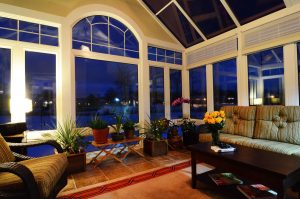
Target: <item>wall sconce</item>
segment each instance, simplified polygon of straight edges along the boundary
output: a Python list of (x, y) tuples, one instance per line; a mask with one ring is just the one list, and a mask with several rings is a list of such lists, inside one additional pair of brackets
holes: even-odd
[(262, 105), (263, 101), (262, 102), (262, 98), (254, 98), (253, 104), (256, 105)]
[(90, 51), (90, 48), (88, 46), (82, 45), (81, 46), (81, 50), (84, 51)]
[(27, 98), (22, 99), (24, 100), (16, 99), (11, 99), (10, 102), (10, 113), (16, 113), (20, 112), (21, 113), (23, 112), (27, 113), (31, 112), (33, 108), (32, 104), (32, 100)]

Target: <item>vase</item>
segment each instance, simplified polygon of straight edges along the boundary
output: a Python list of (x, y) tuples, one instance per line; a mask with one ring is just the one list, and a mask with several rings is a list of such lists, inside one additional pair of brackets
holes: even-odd
[(220, 141), (219, 140), (219, 130), (213, 130), (211, 131), (212, 135), (212, 145), (216, 146), (219, 145)]

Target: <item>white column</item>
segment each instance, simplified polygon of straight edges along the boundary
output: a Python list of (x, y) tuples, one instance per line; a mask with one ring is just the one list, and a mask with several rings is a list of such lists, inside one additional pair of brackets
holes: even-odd
[(248, 68), (247, 57), (248, 56), (239, 54), (236, 60), (237, 62), (237, 86), (238, 104), (240, 106), (249, 106), (249, 102), (248, 83)]
[(294, 43), (290, 43), (292, 44), (288, 44), (283, 47), (284, 61), (284, 83), (285, 101), (285, 105), (292, 106), (298, 106), (299, 104), (299, 95), (298, 76), (297, 49), (297, 45)]
[(149, 121), (150, 111), (150, 90), (149, 71), (148, 54), (147, 43), (145, 42), (140, 42), (140, 61), (138, 67), (138, 83), (139, 87), (138, 89), (139, 93), (138, 98), (139, 96), (139, 121), (141, 126), (144, 126), (144, 121)]
[(61, 71), (57, 71), (57, 80), (58, 86), (57, 101), (57, 117), (59, 122), (61, 122), (65, 119), (69, 117), (76, 119), (76, 110), (75, 105), (76, 101), (75, 94), (75, 67), (74, 58), (72, 54), (72, 27), (71, 27), (65, 23), (61, 25), (60, 31), (61, 35), (60, 40), (61, 49), (60, 56), (58, 56), (59, 61), (57, 62), (62, 65), (56, 66)]
[(213, 85), (213, 66), (212, 64), (208, 64), (207, 66), (206, 64), (206, 75), (207, 91), (207, 111), (210, 112), (214, 110), (214, 99), (213, 94), (214, 96)]
[(249, 106), (249, 101), (248, 82), (248, 66), (247, 55), (243, 55), (242, 52), (242, 44), (243, 42), (242, 37), (242, 33), (240, 28), (238, 28), (238, 53), (236, 61), (237, 73), (237, 89), (238, 105), (241, 106)]
[(25, 103), (26, 90), (25, 75), (25, 50), (19, 45), (15, 46), (11, 49), (11, 98), (10, 102), (11, 104), (10, 108), (11, 114), (11, 122), (26, 122)]
[[(189, 69), (188, 71), (185, 67), (182, 71), (182, 94), (183, 98), (190, 98), (190, 93), (189, 76)], [(183, 106), (183, 116), (186, 117), (190, 117), (190, 104), (184, 103)]]
[(165, 106), (165, 117), (168, 119), (172, 118), (171, 117), (171, 109), (170, 105), (171, 107), (170, 96), (170, 71), (168, 67), (165, 67), (164, 70), (164, 90)]

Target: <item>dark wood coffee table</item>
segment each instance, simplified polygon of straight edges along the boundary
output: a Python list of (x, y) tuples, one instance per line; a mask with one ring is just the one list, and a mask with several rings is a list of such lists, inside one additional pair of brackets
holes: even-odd
[(300, 158), (295, 156), (281, 154), (273, 152), (241, 146), (236, 146), (237, 150), (234, 152), (216, 153), (210, 149), (211, 143), (201, 143), (196, 145), (192, 145), (188, 147), (191, 152), (192, 170), (192, 187), (196, 188), (197, 177), (196, 164), (202, 162), (206, 163), (213, 166), (220, 171), (231, 172), (244, 179), (252, 183), (260, 183), (265, 185), (276, 191), (278, 194), (278, 199), (286, 198), (286, 192), (288, 188), (295, 186), (299, 191), (300, 175)]

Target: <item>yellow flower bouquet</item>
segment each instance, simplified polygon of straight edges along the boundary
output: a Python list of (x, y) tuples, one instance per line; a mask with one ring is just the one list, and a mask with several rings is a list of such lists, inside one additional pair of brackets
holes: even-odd
[(213, 145), (218, 145), (219, 143), (219, 130), (220, 130), (224, 127), (226, 118), (225, 113), (224, 111), (214, 111), (212, 112), (207, 112), (204, 117), (204, 119), (203, 119), (208, 128), (212, 134), (213, 141)]

